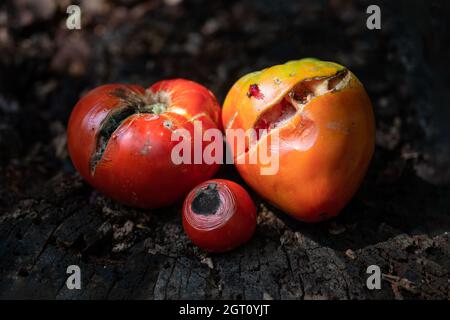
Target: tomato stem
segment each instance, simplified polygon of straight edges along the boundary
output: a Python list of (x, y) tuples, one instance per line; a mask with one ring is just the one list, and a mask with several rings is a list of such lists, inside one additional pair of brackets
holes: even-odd
[(156, 114), (158, 115), (164, 113), (166, 110), (167, 109), (166, 104), (162, 103), (153, 103), (155, 104), (147, 105), (143, 108), (150, 111), (150, 113)]

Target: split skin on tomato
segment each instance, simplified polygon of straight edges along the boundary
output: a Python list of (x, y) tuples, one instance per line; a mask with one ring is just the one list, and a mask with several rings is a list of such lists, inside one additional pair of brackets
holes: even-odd
[(186, 233), (194, 244), (203, 249), (212, 252), (224, 252), (233, 249), (246, 242), (250, 239), (254, 232), (256, 227), (256, 208), (251, 198), (245, 189), (236, 183), (228, 180), (220, 179), (214, 179), (202, 183), (193, 189), (186, 198), (183, 207), (183, 226)]
[(87, 93), (77, 104), (73, 110), (68, 123), (68, 150), (74, 166), (85, 180), (102, 193), (124, 204), (144, 208), (157, 208), (169, 205), (181, 199), (197, 184), (212, 177), (219, 168), (219, 164), (174, 164), (171, 157), (172, 149), (178, 142), (171, 139), (172, 131), (179, 129), (186, 129), (192, 137), (194, 133), (194, 121), (201, 121), (203, 131), (212, 128), (220, 129), (220, 107), (214, 95), (204, 87), (194, 82), (182, 79), (159, 81), (146, 90), (136, 85), (114, 84), (100, 86)]
[[(246, 75), (236, 82), (227, 95), (222, 111), (222, 121), (225, 129), (252, 129), (264, 134), (257, 134), (257, 140), (247, 150), (238, 149), (235, 142), (227, 135), (227, 141), (230, 145), (237, 168), (244, 180), (255, 190), (270, 202), (299, 220), (311, 222), (324, 220), (337, 215), (354, 195), (363, 180), (374, 151), (375, 137), (375, 125), (373, 112), (370, 100), (360, 81), (346, 68), (336, 63), (320, 61), (316, 59), (303, 59), (276, 66)], [(271, 146), (268, 151), (270, 158), (278, 157), (279, 169), (275, 174), (263, 175), (261, 171), (262, 164), (259, 160), (254, 164), (239, 159), (267, 151), (261, 149), (263, 142), (269, 145), (275, 134), (278, 134), (279, 142), (277, 146)]]

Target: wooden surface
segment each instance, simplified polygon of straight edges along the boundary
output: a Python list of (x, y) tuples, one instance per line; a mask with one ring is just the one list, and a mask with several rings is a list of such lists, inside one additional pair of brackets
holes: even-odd
[[(260, 206), (257, 233), (250, 242), (237, 250), (224, 254), (207, 254), (192, 246), (182, 230), (179, 208), (148, 213), (120, 206), (98, 195), (76, 177), (58, 176), (43, 186), (41, 196), (19, 202), (17, 207), (0, 217), (0, 298), (95, 299), (344, 299), (365, 299), (420, 298), (447, 299), (450, 261), (449, 233), (450, 218), (425, 211), (414, 214), (413, 209), (421, 206), (421, 199), (403, 199), (409, 203), (405, 209), (397, 203), (402, 196), (402, 190), (381, 190), (385, 200), (381, 206), (355, 202), (337, 221), (308, 225), (296, 222), (279, 213), (275, 213), (264, 206)], [(377, 264), (385, 275), (381, 290), (370, 291), (366, 287), (366, 267)], [(67, 265), (79, 264), (82, 274), (82, 290), (68, 290), (65, 285)]]
[[(366, 25), (368, 1), (244, 0), (211, 1), (185, 0), (174, 6), (165, 5), (165, 1), (106, 0), (82, 7), (82, 30), (72, 31), (65, 28), (66, 8), (49, 1), (31, 7), (19, 1), (0, 3), (0, 298), (85, 299), (89, 298), (204, 299), (397, 299), (405, 298), (448, 299), (450, 259), (450, 125), (449, 58), (449, 48), (448, 1), (379, 1), (382, 13), (382, 30), (368, 30)], [(96, 193), (77, 176), (67, 155), (65, 127), (72, 108), (83, 93), (101, 84), (123, 82), (148, 86), (160, 79), (182, 77), (198, 81), (214, 92), (222, 104), (228, 90), (237, 79), (248, 72), (292, 60), (311, 56), (343, 64), (358, 76), (372, 99), (376, 119), (377, 135), (375, 155), (362, 188), (336, 220), (318, 224), (303, 224), (268, 206), (253, 194), (259, 206), (257, 231), (251, 241), (236, 251), (219, 255), (207, 254), (192, 246), (182, 230), (179, 205), (153, 212), (134, 210), (115, 203)], [(73, 264), (80, 265), (82, 274), (82, 290), (66, 290), (66, 267)], [(369, 291), (366, 287), (366, 267), (378, 264), (384, 275), (380, 290)], [(219, 176), (241, 181), (232, 168), (225, 168)]]

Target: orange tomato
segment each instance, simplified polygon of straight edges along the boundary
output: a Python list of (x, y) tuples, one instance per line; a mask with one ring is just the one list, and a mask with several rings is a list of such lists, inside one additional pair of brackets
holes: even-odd
[[(338, 64), (309, 58), (278, 65), (246, 75), (236, 82), (227, 95), (222, 111), (223, 126), (227, 131), (227, 141), (233, 154), (233, 158), (238, 170), (245, 181), (264, 198), (274, 205), (300, 220), (311, 222), (320, 221), (337, 215), (357, 191), (364, 177), (374, 150), (375, 138), (375, 128), (374, 117), (370, 100), (360, 81), (346, 68)], [(229, 129), (256, 130), (256, 139), (244, 149), (238, 147), (236, 143), (230, 136)], [(278, 171), (273, 174), (262, 174), (261, 154), (267, 151), (261, 150), (266, 143), (269, 147), (267, 154), (278, 161)], [(257, 162), (242, 161), (256, 155)]]

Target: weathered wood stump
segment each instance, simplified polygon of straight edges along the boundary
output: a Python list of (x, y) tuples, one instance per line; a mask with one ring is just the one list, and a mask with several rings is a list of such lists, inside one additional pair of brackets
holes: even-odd
[[(447, 299), (450, 262), (450, 248), (449, 241), (450, 217), (439, 212), (439, 204), (432, 210), (426, 210), (433, 189), (423, 191), (423, 199), (408, 198), (407, 188), (418, 187), (419, 181), (401, 184), (405, 187), (380, 190), (379, 195), (372, 193), (372, 199), (381, 197), (386, 200), (373, 204), (370, 199), (357, 198), (337, 220), (311, 225), (299, 223), (261, 203), (256, 234), (250, 242), (237, 250), (223, 254), (206, 254), (190, 244), (182, 229), (179, 206), (170, 209), (147, 212), (118, 205), (96, 193), (76, 176), (59, 175), (43, 186), (41, 194), (35, 198), (20, 201), (15, 208), (0, 217), (0, 298), (90, 299), (94, 298), (121, 299), (359, 299), (424, 298)], [(376, 264), (384, 273), (381, 290), (368, 290), (366, 286), (366, 267)], [(67, 277), (66, 268), (73, 264), (80, 266), (82, 274), (82, 290), (68, 290), (65, 284)], [(420, 202), (429, 198), (423, 208)]]

